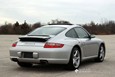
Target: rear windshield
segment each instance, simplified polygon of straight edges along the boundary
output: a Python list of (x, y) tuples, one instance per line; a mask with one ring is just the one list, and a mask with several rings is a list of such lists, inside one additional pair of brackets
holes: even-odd
[(61, 27), (42, 27), (40, 28), (39, 28), (35, 30), (28, 34), (28, 35), (32, 36), (30, 35), (34, 36), (35, 34), (35, 36), (40, 35), (56, 35), (65, 30), (67, 28)]

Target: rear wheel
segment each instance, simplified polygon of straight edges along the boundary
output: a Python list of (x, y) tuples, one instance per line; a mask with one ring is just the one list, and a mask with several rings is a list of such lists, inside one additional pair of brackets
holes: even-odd
[(32, 63), (28, 63), (22, 62), (17, 62), (17, 64), (21, 67), (32, 67)]
[(74, 48), (73, 49), (71, 53), (70, 60), (68, 64), (68, 68), (72, 70), (74, 70), (78, 68), (79, 68), (81, 61), (80, 50), (76, 47)]
[(98, 57), (97, 57), (96, 61), (101, 62), (103, 62), (105, 57), (105, 49), (103, 45), (101, 45), (99, 49)]

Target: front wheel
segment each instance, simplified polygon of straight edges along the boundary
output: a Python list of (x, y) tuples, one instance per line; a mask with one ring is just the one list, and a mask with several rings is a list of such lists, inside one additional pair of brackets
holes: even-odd
[(105, 49), (103, 45), (101, 45), (99, 49), (98, 57), (97, 57), (96, 61), (101, 62), (103, 62), (105, 57)]
[(79, 68), (81, 61), (80, 50), (79, 49), (75, 47), (75, 49), (74, 47), (71, 53), (70, 60), (68, 64), (68, 68), (72, 70), (74, 70), (78, 68)]

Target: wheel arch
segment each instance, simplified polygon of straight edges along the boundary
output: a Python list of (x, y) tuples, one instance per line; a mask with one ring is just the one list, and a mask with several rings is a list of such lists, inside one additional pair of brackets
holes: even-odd
[(100, 48), (101, 44), (104, 48), (105, 53), (106, 55), (106, 47), (104, 42), (102, 42), (99, 47)]
[[(81, 58), (82, 53), (81, 55), (81, 49), (79, 45), (74, 45), (76, 46), (72, 46), (74, 47), (72, 48), (69, 61), (67, 65), (70, 70), (76, 70), (74, 69), (79, 68), (80, 64), (82, 59), (81, 60), (82, 56)], [(79, 50), (80, 56), (80, 62), (78, 67), (74, 67), (73, 63), (73, 59), (72, 56), (74, 48), (77, 48)]]
[(82, 62), (82, 53), (81, 49), (79, 45), (74, 45), (76, 46), (73, 46), (72, 51), (74, 47), (75, 48), (75, 47), (79, 49), (80, 53), (80, 58)]
[(94, 60), (98, 62), (103, 62), (104, 59), (103, 57), (103, 60), (101, 60), (100, 55), (100, 49), (102, 45), (104, 49), (105, 54), (104, 52), (104, 56), (105, 58), (106, 52), (106, 50), (105, 43), (103, 42), (99, 44), (99, 46), (98, 57)]
[(105, 44), (103, 41), (100, 45), (101, 46), (102, 44), (106, 53), (106, 49)]

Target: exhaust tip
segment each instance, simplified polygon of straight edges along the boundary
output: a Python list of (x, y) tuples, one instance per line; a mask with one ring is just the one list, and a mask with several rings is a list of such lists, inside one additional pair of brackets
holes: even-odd
[(40, 64), (48, 64), (48, 61), (46, 60), (40, 60)]
[(17, 62), (18, 62), (18, 59), (16, 58), (10, 58), (12, 61)]

